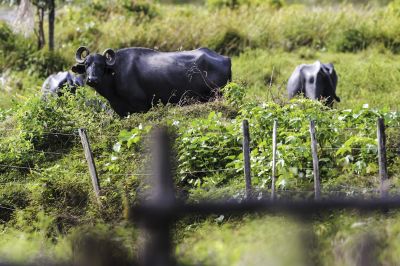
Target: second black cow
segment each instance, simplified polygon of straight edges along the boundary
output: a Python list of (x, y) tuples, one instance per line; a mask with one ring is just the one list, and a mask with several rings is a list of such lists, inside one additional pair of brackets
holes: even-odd
[(336, 90), (338, 79), (336, 72), (332, 63), (324, 64), (317, 60), (314, 64), (303, 64), (297, 67), (291, 76), (288, 82), (287, 89), (289, 98), (293, 98), (296, 94), (303, 94), (305, 97), (316, 100), (322, 100), (328, 106), (332, 107), (334, 101), (340, 102), (340, 98), (336, 94)]
[(128, 48), (117, 50), (108, 49), (102, 54), (91, 54), (86, 47), (80, 47), (76, 53), (77, 64), (71, 68), (75, 73), (86, 74), (87, 84), (92, 87), (101, 95), (107, 99), (115, 112), (121, 116), (125, 116), (131, 113), (142, 112), (146, 111), (159, 102), (165, 103), (179, 103), (190, 99), (202, 102), (209, 101), (217, 93), (219, 88), (225, 85), (231, 78), (231, 62), (230, 58), (220, 55), (206, 48), (202, 48), (191, 51), (173, 52), (161, 52), (145, 48)]

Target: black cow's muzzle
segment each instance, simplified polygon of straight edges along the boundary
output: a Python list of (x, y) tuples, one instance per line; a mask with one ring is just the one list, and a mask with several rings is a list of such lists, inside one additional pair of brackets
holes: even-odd
[(87, 80), (87, 84), (90, 86), (95, 85), (99, 83), (99, 79), (94, 77), (88, 77)]

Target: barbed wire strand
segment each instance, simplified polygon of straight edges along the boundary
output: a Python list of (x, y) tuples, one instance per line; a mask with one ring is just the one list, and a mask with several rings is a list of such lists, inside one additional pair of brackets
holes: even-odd
[(77, 137), (79, 136), (78, 132), (74, 133), (75, 132), (70, 133), (60, 132), (50, 132), (52, 131), (38, 132), (25, 130), (7, 129), (1, 129), (0, 127), (0, 131), (14, 131), (22, 133), (34, 133), (48, 135), (55, 135), (72, 136)]
[(1, 204), (0, 205), (0, 209), (4, 209), (14, 211), (17, 209), (15, 208), (7, 207)]

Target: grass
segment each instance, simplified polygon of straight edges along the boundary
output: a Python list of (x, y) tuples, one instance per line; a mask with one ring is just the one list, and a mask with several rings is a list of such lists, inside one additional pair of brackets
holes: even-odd
[[(305, 258), (301, 251), (302, 244), (300, 239), (301, 229), (299, 224), (290, 219), (277, 216), (269, 216), (265, 217), (249, 216), (239, 220), (221, 215), (213, 220), (210, 219), (205, 222), (188, 226), (183, 229), (185, 235), (182, 242), (177, 247), (176, 252), (180, 262), (184, 265), (219, 265), (223, 266), (234, 265), (266, 265), (265, 262), (269, 265), (306, 265)], [(230, 250), (229, 255), (226, 254), (225, 250)], [(288, 242), (288, 238), (293, 240)]]
[[(219, 53), (230, 46), (229, 52), (234, 54), (246, 47), (267, 49), (272, 48), (282, 48), (289, 51), (305, 46), (318, 50), (343, 51), (356, 51), (377, 43), (385, 46), (395, 52), (398, 39), (398, 20), (395, 12), (385, 7), (378, 8), (356, 7), (349, 5), (342, 5), (338, 7), (312, 8), (300, 5), (291, 5), (277, 10), (267, 5), (255, 6), (242, 6), (237, 9), (208, 9), (201, 6), (186, 5), (182, 6), (154, 5), (158, 15), (152, 18), (143, 13), (130, 12), (119, 5), (115, 4), (91, 9), (74, 6), (60, 10), (56, 33), (59, 45), (66, 52), (72, 53), (78, 45), (85, 44), (93, 50), (103, 51), (107, 47), (143, 46), (165, 50), (193, 49), (202, 46), (206, 46), (213, 49), (220, 47)], [(105, 7), (108, 20), (104, 22), (97, 21), (97, 15)], [(229, 37), (232, 33), (238, 36), (233, 42)]]
[[(360, 109), (364, 104), (384, 110), (398, 110), (400, 91), (400, 41), (399, 36), (400, 22), (398, 1), (388, 6), (359, 6), (347, 4), (312, 7), (297, 4), (276, 8), (267, 5), (232, 8), (211, 8), (201, 5), (148, 4), (138, 8), (130, 6), (130, 1), (120, 2), (95, 1), (90, 5), (84, 2), (74, 5), (66, 5), (57, 10), (56, 33), (57, 54), (34, 51), (34, 38), (23, 40), (0, 24), (0, 35), (7, 37), (0, 40), (0, 75), (6, 79), (5, 86), (0, 88), (1, 162), (30, 168), (30, 170), (0, 169), (0, 204), (13, 208), (0, 213), (0, 256), (19, 261), (38, 259), (40, 255), (67, 260), (80, 255), (73, 250), (85, 241), (76, 237), (85, 235), (91, 239), (110, 240), (107, 245), (97, 248), (105, 254), (109, 251), (117, 257), (131, 259), (140, 247), (141, 240), (135, 229), (124, 220), (127, 205), (137, 201), (137, 194), (146, 189), (143, 176), (133, 174), (147, 168), (146, 146), (140, 144), (127, 148), (125, 142), (120, 153), (115, 152), (115, 145), (120, 139), (119, 133), (123, 130), (136, 130), (141, 125), (153, 125), (178, 121), (186, 126), (192, 124), (199, 127), (216, 126), (209, 119), (209, 113), (221, 113), (221, 122), (228, 123), (238, 116), (238, 106), (231, 106), (225, 101), (183, 107), (157, 106), (146, 114), (136, 114), (121, 120), (115, 116), (84, 105), (86, 99), (102, 99), (89, 88), (84, 88), (79, 96), (45, 102), (39, 100), (39, 89), (47, 73), (68, 69), (73, 63), (75, 50), (81, 45), (88, 45), (93, 52), (100, 52), (109, 47), (143, 46), (168, 51), (196, 48), (206, 46), (233, 57), (233, 81), (244, 85), (247, 95), (243, 102), (249, 104), (267, 101), (286, 103), (286, 83), (294, 68), (301, 63), (311, 63), (317, 60), (334, 63), (339, 77), (338, 94), (342, 100), (331, 113), (346, 109)], [(299, 221), (279, 216), (256, 216), (216, 217), (188, 220), (177, 225), (176, 253), (181, 263), (206, 265), (264, 265), (267, 260), (276, 265), (309, 264), (301, 253), (302, 233), (309, 233)], [(398, 213), (365, 216), (354, 213), (337, 212), (315, 218), (313, 225), (315, 254), (308, 254), (323, 265), (355, 265), (361, 239), (367, 238), (381, 253), (373, 258), (386, 265), (396, 265), (400, 248)], [(206, 176), (204, 187), (185, 184), (177, 179), (178, 189), (192, 200), (220, 198), (233, 195), (239, 197), (243, 186), (242, 174), (228, 175), (223, 174)], [(43, 133), (52, 130), (69, 132), (79, 127), (87, 127), (101, 180), (103, 207), (99, 208), (92, 192), (86, 164), (78, 138), (72, 141), (60, 138), (52, 138)], [(378, 184), (374, 174), (357, 175), (345, 172), (334, 178), (323, 180), (327, 190), (336, 188), (337, 184), (347, 184), (370, 189)], [(394, 158), (391, 165), (394, 186), (397, 187), (399, 163)], [(391, 132), (389, 141), (395, 150), (398, 144), (398, 134)], [(254, 121), (269, 121), (267, 110)], [(304, 189), (304, 181), (298, 181), (296, 189)], [(210, 165), (221, 163), (222, 158), (214, 158)], [(60, 156), (48, 155), (46, 151), (61, 152)], [(315, 108), (318, 115), (325, 112), (323, 108)], [(32, 134), (19, 134), (22, 129)], [(122, 177), (119, 173), (133, 173)], [(20, 250), (27, 250), (21, 257)]]
[(251, 50), (247, 50), (239, 56), (233, 58), (233, 79), (243, 83), (248, 87), (248, 97), (250, 101), (255, 99), (283, 101), (287, 98), (286, 87), (287, 81), (296, 66), (302, 63), (312, 63), (318, 60), (325, 63), (329, 62), (333, 63), (338, 74), (339, 78), (337, 93), (341, 99), (341, 103), (336, 105), (339, 109), (353, 108), (360, 107), (364, 104), (368, 104), (372, 107), (381, 108), (388, 108), (392, 110), (398, 110), (398, 99), (400, 95), (400, 56), (391, 54), (385, 50), (382, 51), (377, 48), (373, 48), (357, 53), (344, 53), (316, 52), (306, 48), (298, 51), (289, 53), (277, 50), (265, 50), (259, 49)]

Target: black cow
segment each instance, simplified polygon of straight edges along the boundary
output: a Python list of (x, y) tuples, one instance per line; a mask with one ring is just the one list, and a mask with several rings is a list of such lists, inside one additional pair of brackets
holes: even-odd
[(338, 79), (336, 72), (332, 63), (324, 64), (318, 61), (313, 64), (303, 64), (297, 67), (291, 76), (288, 82), (287, 89), (289, 98), (293, 98), (296, 94), (302, 94), (306, 97), (312, 99), (323, 100), (327, 106), (332, 107), (334, 100), (340, 103), (340, 98), (336, 94), (336, 90)]
[(208, 101), (213, 97), (220, 87), (224, 86), (231, 78), (231, 59), (220, 55), (206, 48), (202, 48), (191, 51), (173, 52), (161, 52), (145, 48), (126, 48), (115, 51), (111, 49), (105, 50), (103, 54), (91, 54), (86, 47), (80, 47), (76, 53), (77, 64), (71, 68), (73, 72), (86, 75), (88, 85), (94, 88), (97, 92), (108, 100), (115, 112), (121, 116), (125, 116), (132, 113), (149, 111), (153, 104), (160, 102), (165, 103), (182, 103), (184, 99), (192, 99), (202, 102)]
[(84, 81), (82, 76), (80, 75), (74, 75), (67, 71), (63, 71), (65, 72), (58, 72), (57, 74), (53, 74), (48, 77), (44, 82), (42, 86), (42, 93), (44, 97), (48, 96), (49, 95), (56, 95), (61, 96), (62, 94), (61, 90), (63, 86), (68, 85), (69, 88), (72, 93), (75, 93), (77, 87), (82, 86), (84, 86)]

